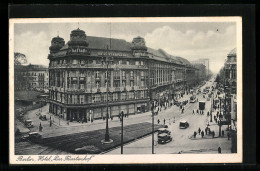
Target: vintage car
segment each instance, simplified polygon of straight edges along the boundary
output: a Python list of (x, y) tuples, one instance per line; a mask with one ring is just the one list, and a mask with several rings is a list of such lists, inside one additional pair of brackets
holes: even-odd
[(171, 134), (171, 130), (170, 132), (167, 128), (159, 128), (158, 131), (158, 135), (164, 133), (168, 134), (169, 136)]
[(33, 126), (32, 121), (30, 120), (25, 120), (25, 124), (27, 128), (32, 128)]
[(164, 144), (169, 142), (172, 141), (172, 137), (166, 133), (161, 133), (163, 134), (159, 134), (158, 137), (158, 144)]
[(23, 136), (21, 139), (22, 140), (37, 141), (40, 139), (41, 139), (42, 136), (40, 136), (42, 135), (37, 132), (32, 132), (28, 133), (28, 134)]
[(184, 129), (188, 127), (189, 127), (189, 123), (186, 121), (180, 121), (179, 129), (180, 127), (180, 129)]
[(47, 119), (46, 115), (40, 115), (39, 119), (43, 120), (41, 121), (46, 121)]

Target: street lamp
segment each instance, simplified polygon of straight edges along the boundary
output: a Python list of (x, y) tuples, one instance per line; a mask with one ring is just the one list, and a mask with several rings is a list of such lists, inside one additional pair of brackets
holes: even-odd
[[(221, 118), (219, 116), (219, 137), (221, 137)], [(222, 118), (221, 109), (221, 97), (219, 97), (220, 101), (220, 115)]]
[[(107, 76), (106, 80), (107, 78), (106, 87), (106, 128), (105, 139), (100, 142), (105, 143), (112, 143), (113, 141), (114, 140), (110, 139), (109, 134), (108, 119), (108, 115), (109, 117), (108, 112), (108, 68), (109, 64), (113, 62), (113, 60), (108, 58), (108, 56), (106, 56), (105, 59), (101, 60), (103, 61), (101, 62), (106, 64), (106, 72)], [(108, 50), (108, 47), (107, 48)]]
[(123, 123), (124, 113), (123, 110), (120, 114), (121, 124), (121, 154), (123, 154)]
[(211, 99), (211, 109), (210, 118), (210, 122), (212, 122), (212, 110), (214, 99), (213, 101), (214, 95), (213, 93), (213, 97)]

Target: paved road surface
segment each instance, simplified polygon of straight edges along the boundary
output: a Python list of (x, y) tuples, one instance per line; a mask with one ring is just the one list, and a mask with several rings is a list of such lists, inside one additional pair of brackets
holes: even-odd
[[(199, 101), (202, 100), (206, 101), (206, 105), (204, 115), (197, 114), (193, 115), (192, 112), (193, 109), (198, 109), (198, 102), (194, 103), (190, 103), (186, 105), (184, 113), (182, 115), (180, 110), (175, 106), (159, 114), (155, 119), (159, 118), (161, 121), (165, 118), (167, 121), (166, 123), (169, 127), (169, 129), (172, 133), (173, 141), (163, 145), (155, 143), (155, 153), (160, 154), (179, 153), (217, 153), (218, 146), (222, 148), (222, 153), (230, 153), (231, 142), (225, 138), (220, 137), (212, 139), (212, 136), (207, 136), (202, 139), (199, 134), (194, 140), (193, 133), (194, 131), (198, 131), (198, 128), (204, 130), (209, 122), (210, 117), (207, 116), (207, 111), (210, 111), (211, 102), (204, 99), (202, 94), (197, 97), (199, 97)], [(152, 150), (152, 136), (150, 136), (145, 138), (124, 146), (124, 154), (151, 154)], [(190, 126), (185, 129), (179, 129), (179, 120), (185, 120), (189, 122)], [(217, 137), (218, 135), (218, 127), (216, 124), (210, 123), (210, 128), (215, 131)], [(107, 153), (108, 154), (120, 154), (120, 148), (114, 150)], [(211, 86), (214, 82), (209, 82), (200, 89), (202, 89), (207, 86)], [(157, 141), (157, 134), (155, 134), (155, 141)], [(188, 98), (187, 94), (184, 98), (184, 100)], [(171, 119), (175, 117), (175, 123), (173, 123), (173, 119)]]

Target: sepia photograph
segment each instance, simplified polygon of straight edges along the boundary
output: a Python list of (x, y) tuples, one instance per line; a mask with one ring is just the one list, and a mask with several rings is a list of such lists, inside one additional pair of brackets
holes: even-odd
[(76, 18), (10, 19), (9, 32), (9, 122), (10, 164), (83, 164), (92, 163), (96, 164), (113, 163), (242, 163), (242, 141), (242, 21), (241, 17), (176, 17), (118, 18)]

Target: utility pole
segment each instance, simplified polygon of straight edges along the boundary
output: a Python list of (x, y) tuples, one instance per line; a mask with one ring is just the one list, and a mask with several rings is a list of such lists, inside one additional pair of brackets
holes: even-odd
[(212, 122), (212, 108), (214, 100), (213, 101), (214, 95), (213, 93), (213, 97), (211, 99), (211, 109), (210, 118), (210, 122)]
[[(151, 70), (151, 66), (149, 61), (147, 61), (148, 65), (148, 80), (149, 96), (149, 106), (150, 108), (150, 104), (152, 100), (151, 87), (151, 80), (150, 82), (151, 72), (150, 74)], [(152, 154), (154, 154), (154, 101), (151, 106), (153, 107), (151, 107), (152, 119)]]
[(123, 154), (123, 121), (124, 115), (123, 110), (120, 115), (121, 115), (121, 154)]
[[(221, 137), (221, 119), (219, 119), (219, 137)], [(220, 100), (220, 116), (221, 114), (221, 98), (219, 98)]]
[(152, 110), (152, 154), (154, 154), (154, 113)]

